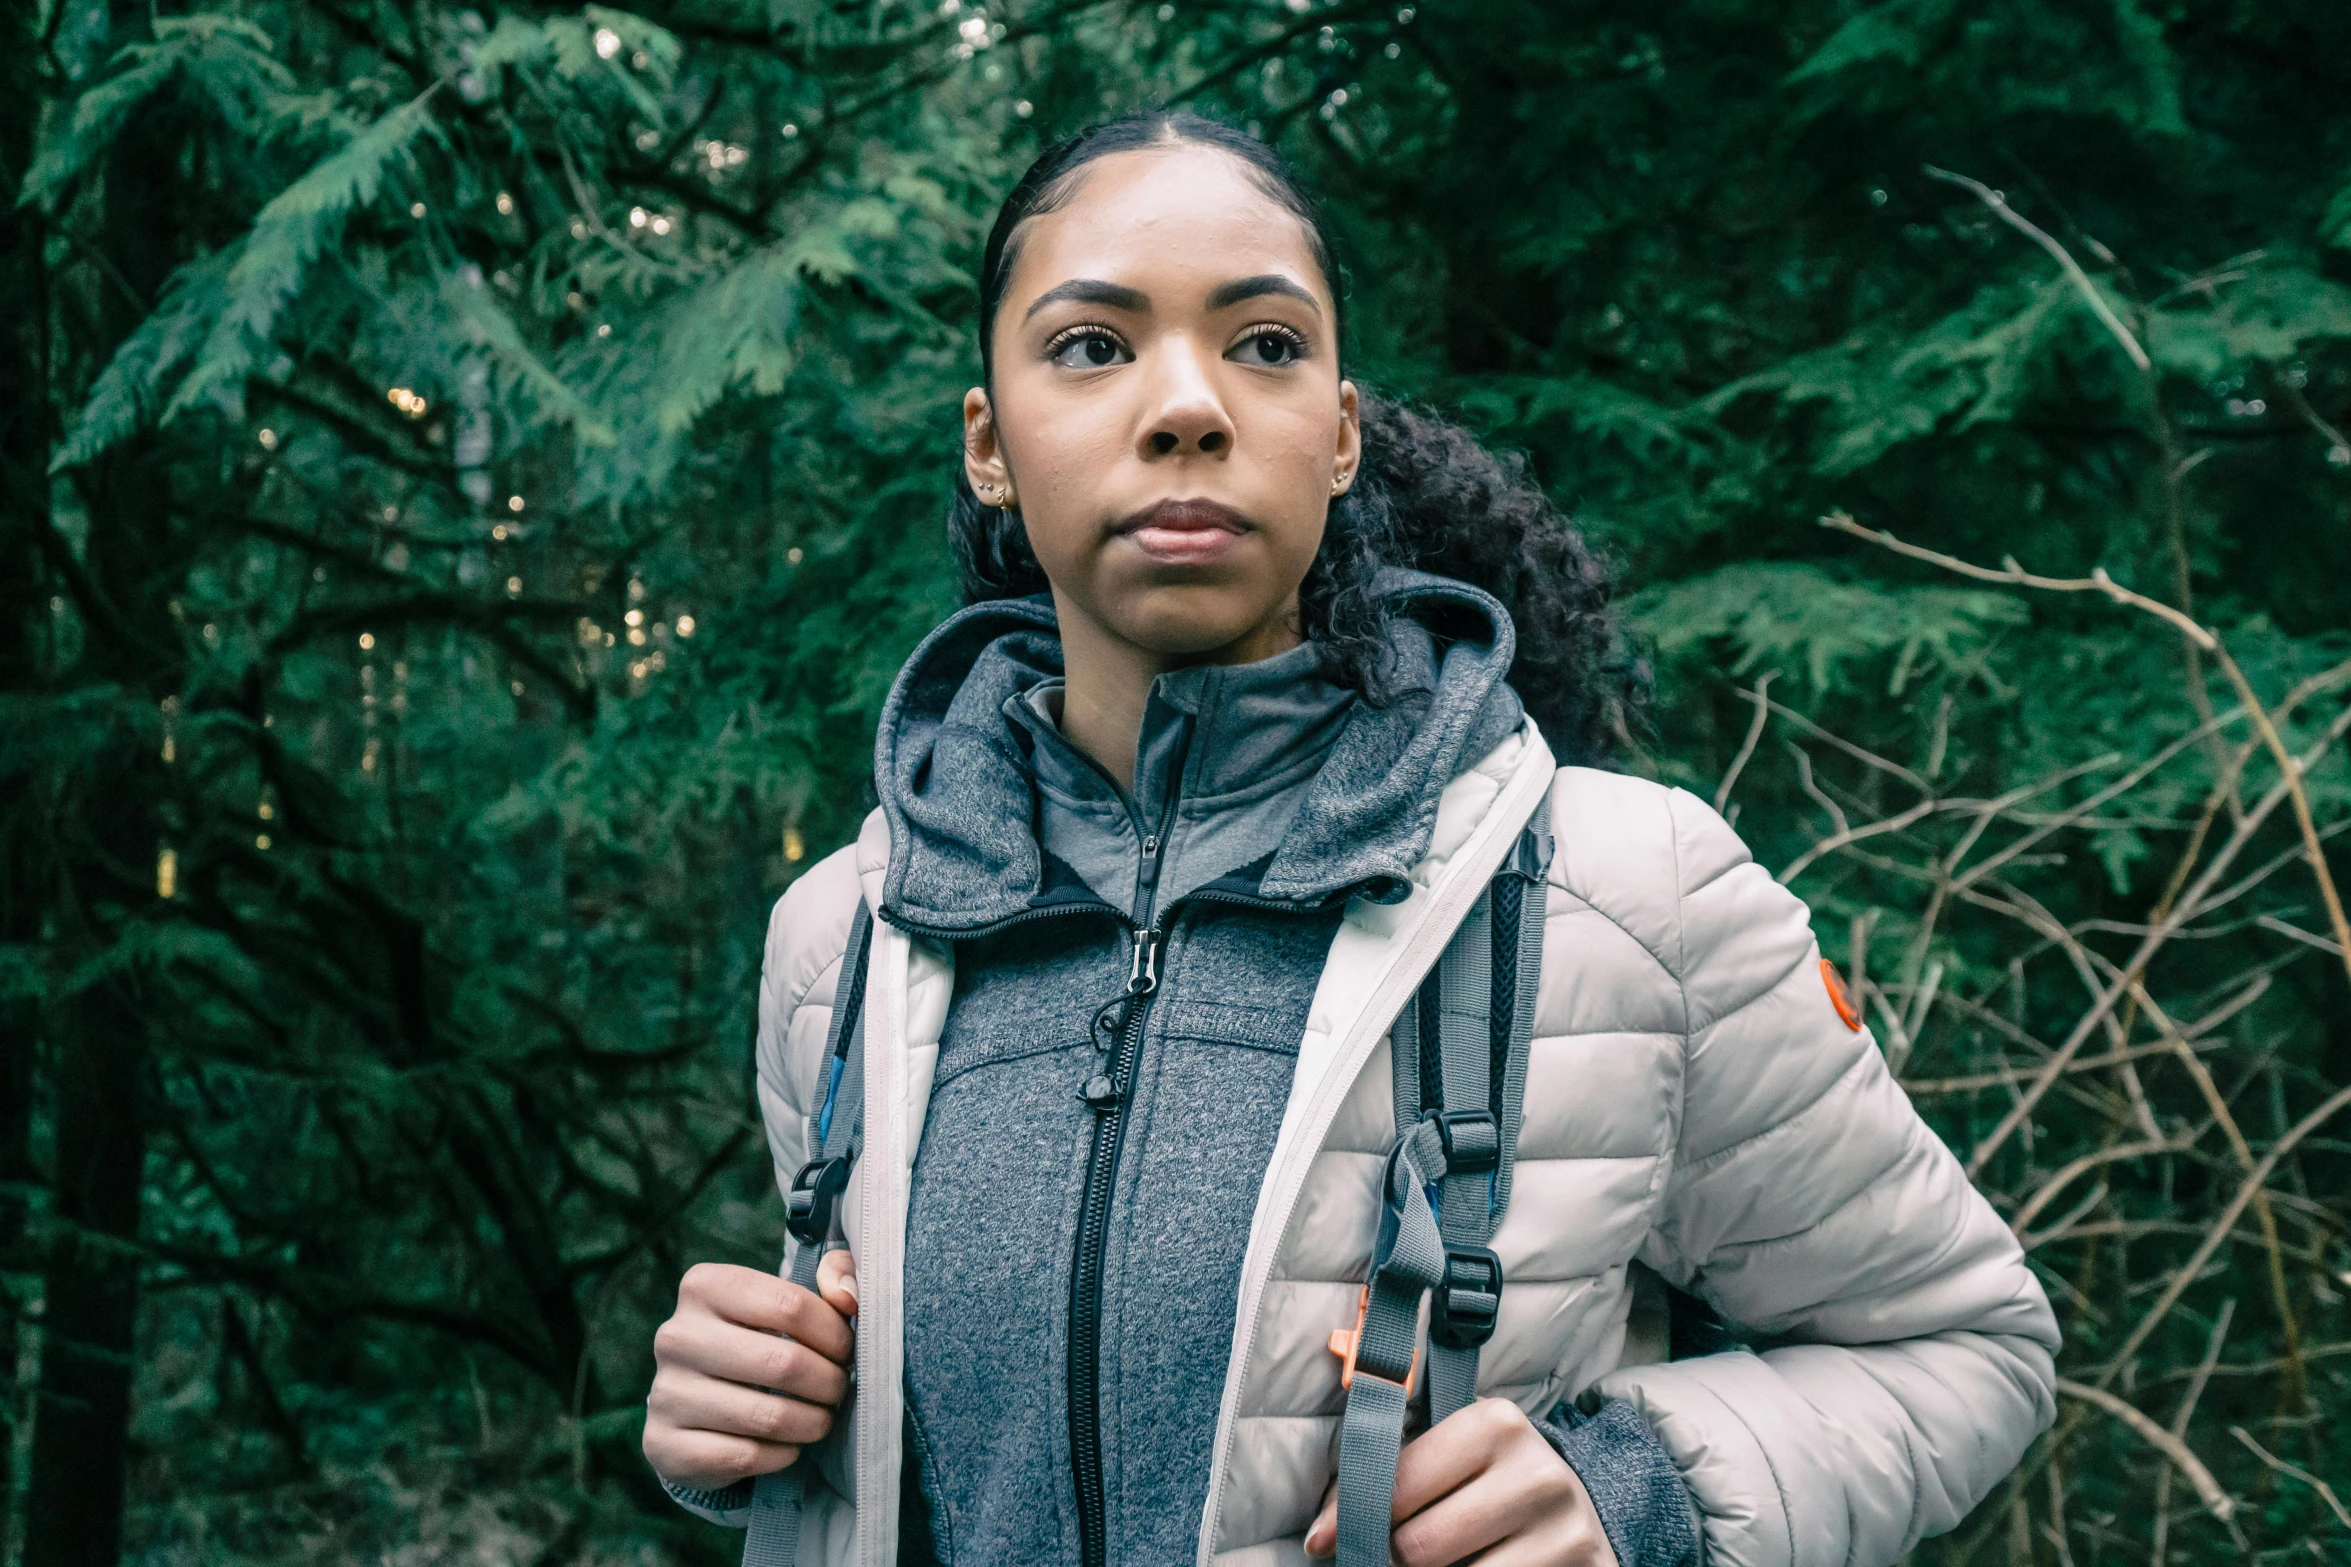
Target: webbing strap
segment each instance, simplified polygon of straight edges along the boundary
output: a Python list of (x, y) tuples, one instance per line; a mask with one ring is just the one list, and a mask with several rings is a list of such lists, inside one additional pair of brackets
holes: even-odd
[(1340, 1567), (1387, 1567), (1396, 1469), (1414, 1360), (1420, 1299), (1443, 1273), (1444, 1245), (1426, 1196), (1430, 1179), (1442, 1166), (1442, 1154), (1425, 1122), (1392, 1149), (1383, 1172), (1384, 1205), (1342, 1429), (1338, 1465), (1337, 1550)]
[(1494, 1184), (1492, 1211), (1497, 1217), (1506, 1210), (1511, 1192), (1516, 1147), (1522, 1123), (1525, 1084), (1539, 996), (1547, 902), (1545, 891), (1552, 849), (1547, 797), (1522, 833), (1507, 870), (1497, 881), (1495, 948), (1498, 954), (1515, 950), (1515, 962), (1506, 962), (1495, 975), (1496, 1026), (1509, 1028), (1503, 1044), (1500, 1095), (1500, 1157)]
[[(1540, 979), (1545, 882), (1551, 849), (1546, 801), (1523, 831), (1510, 859), (1448, 942), (1429, 987), (1404, 1006), (1391, 1037), (1398, 1139), (1384, 1168), (1382, 1217), (1365, 1290), (1341, 1432), (1337, 1494), (1337, 1567), (1388, 1567), (1395, 1479), (1410, 1388), (1421, 1299), (1432, 1289), (1448, 1290), (1457, 1307), (1499, 1309), (1500, 1269), (1485, 1246), (1507, 1203)], [(1475, 1399), (1480, 1338), (1452, 1346), (1431, 1340), (1429, 1392), (1432, 1425)], [(1419, 1057), (1433, 1021), (1438, 1071), (1424, 1075)], [(1424, 1084), (1432, 1075), (1441, 1095), (1425, 1105)]]
[[(862, 1125), (864, 1030), (859, 1027), (871, 934), (871, 915), (860, 899), (840, 968), (824, 1061), (824, 1096), (819, 1112), (807, 1118), (807, 1142), (812, 1162), (840, 1159), (853, 1163), (862, 1147)], [(805, 1452), (791, 1467), (759, 1477), (754, 1490), (743, 1558), (744, 1567), (797, 1567), (802, 1511), (811, 1459)], [(794, 1285), (813, 1290), (822, 1256), (843, 1239), (838, 1202), (831, 1202), (824, 1241), (787, 1246), (785, 1277)]]

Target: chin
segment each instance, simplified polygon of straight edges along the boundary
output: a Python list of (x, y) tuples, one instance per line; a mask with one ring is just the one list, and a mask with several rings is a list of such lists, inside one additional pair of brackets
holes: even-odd
[(1132, 644), (1162, 656), (1180, 658), (1214, 653), (1257, 631), (1279, 608), (1251, 585), (1173, 584), (1151, 588), (1114, 607), (1107, 618), (1114, 632)]

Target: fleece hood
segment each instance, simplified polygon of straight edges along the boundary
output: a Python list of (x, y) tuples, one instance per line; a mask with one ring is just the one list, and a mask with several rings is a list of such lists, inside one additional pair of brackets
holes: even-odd
[[(892, 688), (877, 731), (875, 781), (892, 842), (880, 915), (900, 927), (941, 936), (971, 935), (1058, 903), (1095, 900), (1079, 880), (1041, 851), (1031, 694), (1063, 674), (1062, 652), (1051, 600), (1041, 596), (976, 604), (949, 618), (914, 651)], [(1380, 666), (1382, 701), (1349, 701), (1315, 777), (1275, 849), (1241, 873), (1252, 897), (1314, 908), (1358, 895), (1389, 903), (1408, 893), (1410, 869), (1427, 853), (1442, 789), (1521, 724), (1522, 707), (1505, 680), (1516, 646), (1510, 618), (1495, 598), (1463, 583), (1422, 573), (1388, 569), (1374, 586), (1390, 613)], [(1153, 697), (1194, 712), (1204, 689), (1194, 670), (1162, 675)], [(1250, 669), (1295, 669), (1301, 681), (1322, 680), (1318, 663), (1283, 656)], [(1208, 684), (1242, 704), (1264, 679)], [(1237, 704), (1221, 732), (1247, 717)]]

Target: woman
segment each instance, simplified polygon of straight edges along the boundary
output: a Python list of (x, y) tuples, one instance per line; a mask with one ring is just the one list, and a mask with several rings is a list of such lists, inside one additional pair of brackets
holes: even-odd
[[(1201, 118), (1153, 113), (1102, 125), (1045, 155), (1006, 200), (983, 257), (980, 386), (964, 399), (964, 467), (951, 520), (971, 602), (913, 654), (883, 711), (869, 823), (780, 900), (768, 935), (757, 1066), (778, 1177), (815, 1214), (852, 1167), (832, 1248), (806, 1288), (746, 1268), (695, 1268), (659, 1338), (644, 1450), (681, 1501), (754, 1530), (752, 1557), (815, 1563), (1276, 1562), (1331, 1555), (1437, 1564), (1889, 1563), (1963, 1516), (2052, 1420), (2054, 1318), (2010, 1235), (1909, 1107), (1818, 956), (1804, 911), (1691, 796), (1603, 770), (1630, 686), (1609, 664), (1605, 576), (1525, 477), (1446, 424), (1366, 398), (1341, 374), (1338, 278), (1312, 207), (1265, 147)], [(1627, 1321), (1670, 1283), (1776, 1347), (1666, 1360)], [(1404, 1262), (1423, 1220), (1444, 1225), (1435, 1264)], [(858, 1064), (844, 1111), (834, 1063), (855, 1046)]]

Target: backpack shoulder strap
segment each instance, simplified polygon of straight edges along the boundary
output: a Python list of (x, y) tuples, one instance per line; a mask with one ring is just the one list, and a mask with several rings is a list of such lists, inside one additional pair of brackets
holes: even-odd
[[(872, 936), (872, 917), (861, 896), (854, 914), (837, 981), (822, 1073), (824, 1095), (817, 1113), (807, 1118), (807, 1161), (796, 1174), (787, 1195), (787, 1229), (796, 1244), (787, 1250), (787, 1277), (791, 1283), (813, 1290), (821, 1256), (842, 1240), (839, 1202), (862, 1144), (864, 1029), (860, 1026)], [(754, 1488), (743, 1561), (745, 1567), (796, 1567), (802, 1506), (812, 1459), (805, 1454), (790, 1468), (761, 1476)]]
[(1341, 1567), (1384, 1567), (1389, 1561), (1392, 1500), (1409, 1388), (1419, 1367), (1415, 1341), (1421, 1296), (1430, 1293), (1429, 1420), (1438, 1422), (1475, 1399), (1480, 1350), (1493, 1332), (1504, 1282), (1500, 1261), (1487, 1244), (1507, 1205), (1540, 979), (1546, 880), (1551, 850), (1547, 799), (1522, 831), (1509, 859), (1452, 936), (1431, 977), (1400, 1015), (1392, 1039), (1397, 1139), (1383, 1171), (1383, 1215), (1354, 1328), (1331, 1335), (1347, 1392), (1338, 1463), (1338, 1559)]

